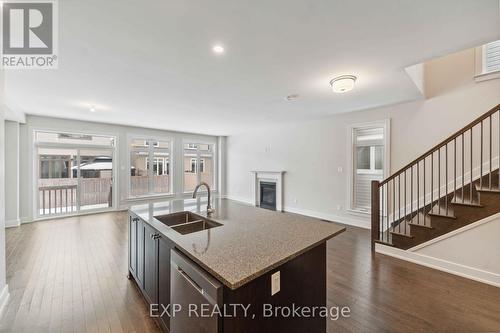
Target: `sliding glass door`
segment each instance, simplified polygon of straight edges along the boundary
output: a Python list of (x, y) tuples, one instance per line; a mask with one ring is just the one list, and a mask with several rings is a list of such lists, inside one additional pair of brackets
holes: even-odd
[(78, 176), (79, 185), (80, 210), (90, 210), (111, 208), (113, 205), (113, 154), (111, 150), (95, 149), (82, 149), (79, 151), (80, 159)]
[(78, 162), (78, 151), (75, 149), (49, 148), (42, 147), (38, 149), (38, 156), (39, 174), (37, 183), (38, 191), (38, 205), (39, 215), (56, 215), (76, 212), (78, 204), (77, 202), (78, 194), (77, 195), (78, 180), (76, 174), (73, 174), (73, 168), (77, 166)]
[(77, 214), (84, 211), (100, 211), (113, 208), (114, 195), (113, 190), (114, 158), (114, 139), (107, 137), (95, 137), (88, 135), (83, 135), (37, 132), (35, 143), (36, 149), (37, 178), (36, 183), (36, 205), (38, 217), (44, 217), (71, 214)]

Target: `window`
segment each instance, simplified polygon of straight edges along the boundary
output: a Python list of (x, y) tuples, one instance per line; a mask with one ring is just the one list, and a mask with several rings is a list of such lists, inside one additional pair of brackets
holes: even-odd
[(205, 182), (212, 188), (214, 188), (215, 181), (214, 152), (214, 144), (188, 143), (184, 143), (184, 192), (192, 191), (200, 182)]
[(384, 177), (385, 163), (387, 161), (386, 150), (386, 142), (388, 142), (386, 135), (388, 126), (387, 122), (378, 122), (373, 124), (351, 127), (352, 147), (352, 158), (351, 181), (350, 186), (351, 198), (350, 209), (356, 211), (369, 212), (371, 204), (371, 184), (372, 180), (382, 181)]
[(490, 73), (500, 71), (500, 40), (484, 45), (484, 51), (483, 73)]
[(129, 147), (130, 155), (130, 185), (129, 196), (132, 197), (144, 196), (156, 194), (170, 194), (172, 190), (170, 175), (170, 141), (166, 140), (140, 139), (132, 139)]
[(79, 213), (83, 211), (110, 209), (113, 205), (113, 166), (115, 137), (76, 133), (69, 133), (42, 131), (35, 131), (34, 135), (36, 150), (35, 165), (38, 169), (36, 182), (37, 182), (35, 197), (37, 208), (37, 216), (43, 216)]
[(500, 40), (498, 41), (492, 42), (477, 48), (476, 49), (476, 81), (482, 81), (491, 79), (500, 78)]

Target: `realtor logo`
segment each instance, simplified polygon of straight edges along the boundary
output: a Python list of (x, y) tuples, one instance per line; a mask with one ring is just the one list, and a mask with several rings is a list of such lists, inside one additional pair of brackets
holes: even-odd
[(56, 3), (52, 0), (34, 2), (8, 1), (2, 3), (2, 48), (2, 60), (1, 64), (3, 68), (14, 68), (18, 69), (37, 68), (44, 68), (46, 69), (57, 68), (57, 36)]

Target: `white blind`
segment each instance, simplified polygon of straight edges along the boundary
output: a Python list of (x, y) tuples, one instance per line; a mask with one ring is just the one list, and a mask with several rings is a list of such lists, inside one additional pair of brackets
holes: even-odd
[(484, 50), (484, 71), (485, 73), (489, 73), (497, 71), (500, 71), (500, 40), (485, 45)]

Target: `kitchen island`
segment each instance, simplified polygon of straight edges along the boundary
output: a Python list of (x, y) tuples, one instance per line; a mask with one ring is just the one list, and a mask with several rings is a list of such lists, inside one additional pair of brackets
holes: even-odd
[[(326, 332), (326, 318), (320, 315), (292, 317), (276, 309), (297, 306), (319, 309), (326, 306), (326, 241), (345, 230), (343, 226), (300, 215), (266, 210), (226, 199), (216, 198), (212, 202), (215, 212), (208, 218), (206, 212), (206, 198), (177, 200), (133, 206), (129, 211), (129, 277), (135, 280), (162, 328), (173, 332), (196, 331), (196, 325), (213, 327), (216, 332), (272, 332), (302, 332), (306, 329), (311, 332)], [(191, 311), (190, 315), (204, 318), (186, 318), (188, 304), (183, 304), (189, 291), (182, 284), (186, 281), (208, 300), (211, 309), (222, 308), (226, 311), (215, 320), (203, 317), (201, 312)], [(195, 326), (185, 329), (186, 321)], [(178, 311), (182, 304), (184, 312)]]

